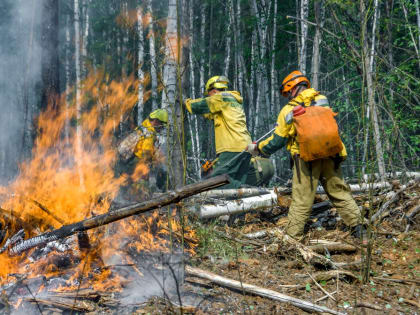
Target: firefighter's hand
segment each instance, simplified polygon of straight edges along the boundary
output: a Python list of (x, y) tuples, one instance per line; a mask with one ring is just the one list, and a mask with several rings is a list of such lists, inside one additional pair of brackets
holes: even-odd
[(258, 144), (254, 143), (249, 143), (246, 149), (247, 153), (248, 152), (253, 156), (258, 156), (260, 153), (258, 149)]
[(189, 98), (185, 100), (184, 103), (188, 112), (192, 114), (191, 104), (190, 104), (192, 100), (192, 99)]

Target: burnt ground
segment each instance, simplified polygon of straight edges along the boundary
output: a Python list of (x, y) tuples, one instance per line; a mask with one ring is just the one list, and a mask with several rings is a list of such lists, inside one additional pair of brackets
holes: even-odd
[[(39, 304), (27, 298), (16, 311), (2, 299), (1, 313), (31, 314), (116, 314), (277, 314), (303, 314), (307, 312), (292, 305), (249, 294), (241, 290), (232, 290), (202, 279), (184, 274), (178, 264), (185, 263), (221, 276), (269, 289), (320, 305), (342, 313), (353, 314), (420, 314), (420, 214), (408, 220), (407, 216), (419, 205), (420, 189), (417, 183), (405, 192), (389, 207), (390, 211), (377, 226), (372, 227), (370, 268), (367, 267), (368, 249), (350, 236), (332, 208), (311, 219), (305, 243), (309, 245), (311, 240), (321, 239), (356, 245), (357, 250), (353, 252), (326, 252), (321, 253), (336, 263), (348, 263), (338, 269), (345, 271), (339, 276), (327, 276), (328, 267), (305, 263), (294, 247), (273, 236), (250, 240), (244, 236), (248, 233), (277, 227), (284, 228), (290, 197), (286, 195), (280, 198), (278, 207), (261, 212), (250, 213), (230, 227), (222, 220), (200, 223), (191, 217), (185, 223), (196, 230), (196, 239), (185, 238), (185, 247), (191, 247), (191, 243), (198, 242), (194, 255), (187, 254), (180, 258), (176, 255), (177, 265), (175, 273), (173, 267), (158, 260), (165, 256), (141, 255), (135, 260), (139, 271), (147, 275), (151, 267), (156, 275), (165, 268), (166, 280), (155, 279), (161, 286), (161, 293), (155, 296), (144, 294), (150, 291), (150, 282), (135, 277), (127, 271), (127, 266), (116, 267), (115, 271), (126, 272), (127, 283), (123, 292), (82, 290), (76, 294), (69, 293), (67, 302), (61, 305), (56, 298), (52, 304), (51, 296), (43, 300), (37, 296)], [(378, 192), (374, 194), (356, 196), (357, 203), (366, 210), (378, 209), (386, 202), (385, 193)], [(324, 290), (329, 292), (335, 300), (325, 296)], [(310, 276), (314, 277), (323, 290), (316, 285)], [(325, 200), (322, 196), (317, 196), (317, 202)], [(172, 274), (176, 273), (178, 278), (174, 281)], [(180, 239), (178, 231), (173, 237)]]

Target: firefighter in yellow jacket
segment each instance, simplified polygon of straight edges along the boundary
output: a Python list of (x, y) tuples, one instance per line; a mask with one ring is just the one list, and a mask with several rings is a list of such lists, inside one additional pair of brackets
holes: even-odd
[[(166, 127), (168, 120), (168, 112), (164, 109), (158, 109), (149, 114), (148, 118), (143, 121), (141, 125), (121, 142), (118, 147), (120, 158), (116, 166), (116, 171), (117, 175), (125, 174), (129, 176), (127, 180), (127, 190), (134, 190), (133, 186), (146, 186), (150, 189), (164, 189), (164, 184), (166, 175), (164, 159), (161, 153), (159, 139), (159, 133)], [(146, 171), (143, 166), (147, 167)]]
[(328, 99), (310, 86), (310, 81), (299, 71), (293, 71), (283, 81), (280, 91), (284, 97), (289, 99), (289, 103), (284, 106), (279, 113), (276, 129), (270, 137), (256, 144), (248, 144), (248, 151), (253, 155), (261, 154), (267, 157), (285, 145), (287, 149), (291, 154), (293, 159), (292, 202), (290, 206), (288, 217), (287, 233), (297, 239), (303, 239), (304, 226), (310, 216), (317, 186), (319, 180), (328, 196), (347, 226), (351, 228), (353, 236), (360, 238), (364, 232), (360, 210), (351, 195), (348, 185), (344, 182), (339, 163), (346, 158), (347, 154), (343, 143), (341, 152), (333, 156), (306, 162), (300, 158), (296, 129), (294, 123), (294, 109), (302, 109), (309, 106), (328, 106)]
[(187, 99), (185, 103), (188, 111), (192, 114), (199, 114), (208, 119), (213, 120), (215, 133), (215, 145), (218, 158), (215, 168), (211, 176), (216, 176), (222, 174), (228, 174), (232, 182), (223, 188), (237, 188), (244, 184), (246, 180), (251, 156), (248, 152), (243, 152), (244, 148), (252, 141), (246, 125), (246, 119), (243, 107), (243, 100), (239, 92), (235, 91), (227, 91), (228, 87), (229, 81), (225, 76), (214, 76), (207, 81), (205, 89), (205, 93), (208, 97), (196, 99)]
[(160, 131), (167, 125), (168, 119), (168, 112), (164, 109), (159, 109), (154, 111), (150, 114), (148, 118), (143, 121), (141, 127), (137, 128), (140, 135), (140, 138), (137, 143), (134, 150), (134, 155), (141, 160), (144, 160), (150, 163), (159, 158), (155, 155), (158, 153), (156, 146), (158, 138), (157, 136)]

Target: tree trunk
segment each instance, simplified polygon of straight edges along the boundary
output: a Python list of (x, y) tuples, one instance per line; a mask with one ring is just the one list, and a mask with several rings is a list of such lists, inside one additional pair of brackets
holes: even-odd
[(84, 187), (84, 180), (82, 168), (81, 164), (82, 158), (82, 149), (83, 145), (82, 140), (82, 128), (80, 122), (82, 114), (81, 105), (81, 73), (80, 52), (81, 48), (80, 33), (81, 32), (80, 25), (80, 15), (79, 0), (74, 0), (74, 16), (75, 38), (75, 57), (76, 79), (76, 84), (75, 88), (76, 92), (76, 97), (75, 101), (76, 109), (76, 140), (75, 156), (79, 177), (80, 186)]
[(314, 89), (319, 90), (319, 73), (321, 57), (320, 54), (320, 47), (322, 39), (321, 34), (321, 27), (323, 27), (324, 21), (324, 7), (323, 0), (314, 2), (315, 20), (317, 25), (316, 27), (314, 39), (313, 44), (312, 67), (311, 66), (312, 76), (311, 85)]
[(300, 57), (299, 62), (300, 60), (299, 68), (302, 73), (306, 74), (306, 69), (307, 47), (307, 43), (306, 45), (308, 34), (308, 26), (306, 22), (308, 18), (309, 10), (309, 0), (301, 0), (300, 5), (300, 14), (301, 24), (300, 45), (300, 54), (299, 52)]
[(165, 56), (165, 61), (163, 73), (163, 84), (164, 86), (162, 98), (162, 107), (168, 111), (169, 115), (169, 121), (167, 133), (168, 135), (167, 156), (168, 168), (171, 184), (175, 187), (181, 186), (184, 180), (184, 169), (182, 151), (182, 139), (183, 135), (181, 115), (181, 106), (175, 104), (176, 99), (177, 79), (179, 80), (177, 68), (177, 60), (179, 61), (180, 46), (178, 48), (178, 40), (177, 31), (178, 27), (177, 18), (178, 11), (177, 9), (179, 0), (169, 0), (169, 6), (166, 31)]
[(278, 114), (278, 110), (276, 104), (277, 91), (279, 90), (279, 87), (277, 83), (277, 75), (275, 67), (276, 54), (277, 36), (277, 23), (278, 5), (278, 1), (274, 0), (273, 17), (273, 27), (272, 38), (273, 36), (271, 50), (272, 51), (271, 60), (271, 72), (270, 76), (271, 80), (271, 94), (270, 103), (271, 103), (273, 107), (271, 113), (274, 116)]
[[(201, 179), (201, 174), (200, 170), (201, 166), (200, 161), (200, 154), (201, 150), (200, 146), (198, 125), (197, 120), (198, 120), (196, 115), (189, 115), (190, 130), (190, 134), (192, 146), (193, 156), (193, 162), (194, 168), (198, 178)], [(195, 37), (194, 34), (193, 16), (194, 12), (193, 7), (193, 0), (190, 0), (189, 3), (189, 51), (189, 60), (190, 78), (191, 96), (192, 100), (196, 98), (195, 83), (195, 69), (193, 59), (193, 47)]]
[[(376, 153), (377, 159), (378, 170), (380, 174), (384, 175), (386, 170), (385, 169), (384, 156), (382, 146), (382, 140), (380, 134), (379, 122), (376, 103), (375, 100), (375, 92), (376, 90), (373, 81), (373, 72), (372, 74), (373, 66), (371, 63), (375, 59), (370, 58), (370, 54), (375, 54), (375, 48), (369, 50), (367, 38), (367, 13), (365, 7), (364, 0), (361, 0), (362, 29), (364, 69), (365, 73), (367, 88), (368, 100), (370, 115), (370, 119), (373, 126), (373, 133), (375, 144)], [(373, 37), (377, 36), (373, 33)], [(376, 6), (375, 11), (378, 9)]]
[(138, 87), (138, 92), (137, 115), (137, 125), (140, 126), (143, 120), (144, 102), (143, 97), (144, 99), (144, 73), (142, 68), (144, 63), (144, 42), (143, 19), (143, 15), (142, 8), (139, 6), (137, 9), (137, 22), (138, 44), (138, 69), (137, 71), (139, 84)]
[(147, 0), (147, 13), (148, 19), (147, 23), (148, 27), (149, 51), (151, 64), (150, 68), (152, 96), (152, 110), (157, 109), (158, 97), (157, 90), (158, 86), (157, 71), (157, 63), (155, 45), (155, 37), (153, 27), (153, 12), (151, 4), (151, 0)]
[(41, 108), (46, 108), (48, 105), (57, 111), (58, 101), (58, 97), (60, 92), (59, 87), (59, 70), (58, 33), (59, 29), (58, 24), (58, 18), (59, 10), (58, 1), (54, 0), (43, 0), (43, 17), (41, 25), (42, 28), (41, 33), (41, 39), (40, 43), (41, 47), (41, 77), (42, 81), (41, 104)]

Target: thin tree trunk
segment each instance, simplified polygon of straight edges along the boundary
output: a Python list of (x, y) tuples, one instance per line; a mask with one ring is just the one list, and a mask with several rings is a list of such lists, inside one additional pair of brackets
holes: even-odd
[(177, 59), (180, 53), (178, 45), (177, 26), (177, 0), (169, 0), (169, 4), (166, 33), (165, 54), (165, 61), (163, 73), (163, 84), (164, 86), (162, 98), (162, 107), (168, 111), (170, 120), (167, 140), (169, 140), (167, 148), (168, 169), (170, 173), (171, 182), (174, 187), (178, 187), (181, 186), (184, 179), (182, 167), (183, 167), (183, 159), (181, 149), (181, 139), (182, 135), (180, 113), (180, 106), (175, 106), (177, 82)]
[(140, 126), (143, 120), (144, 100), (143, 102), (144, 94), (144, 73), (142, 68), (144, 63), (144, 42), (143, 19), (143, 15), (142, 8), (139, 6), (137, 9), (137, 22), (138, 44), (138, 69), (137, 71), (139, 84), (138, 87), (138, 92), (137, 115), (137, 125)]
[(151, 63), (150, 69), (152, 96), (152, 110), (158, 109), (157, 108), (158, 97), (157, 90), (158, 86), (157, 71), (156, 48), (155, 50), (155, 37), (153, 27), (153, 10), (151, 4), (151, 0), (147, 0), (147, 13), (148, 19), (147, 23), (148, 27), (149, 51)]
[(226, 6), (227, 4), (227, 7), (229, 19), (226, 34), (227, 32), (226, 41), (226, 47), (225, 60), (225, 64), (223, 74), (227, 76), (229, 75), (230, 58), (231, 52), (231, 34), (232, 18), (230, 12), (231, 10), (232, 0), (228, 0)]
[(319, 74), (321, 55), (320, 51), (320, 47), (322, 39), (321, 32), (321, 27), (323, 27), (324, 21), (324, 9), (323, 0), (314, 2), (315, 20), (317, 25), (316, 27), (314, 39), (313, 44), (312, 65), (311, 69), (312, 71), (312, 75), (311, 86), (317, 90), (319, 87)]
[(373, 83), (373, 77), (372, 68), (370, 54), (372, 54), (372, 50), (368, 48), (367, 33), (367, 20), (368, 18), (365, 6), (364, 0), (361, 0), (360, 2), (362, 21), (362, 28), (363, 56), (364, 68), (366, 80), (367, 87), (368, 101), (370, 113), (370, 119), (373, 126), (373, 134), (375, 143), (375, 147), (377, 159), (378, 170), (381, 175), (385, 175), (385, 169), (384, 156), (382, 146), (382, 140), (380, 134), (379, 122), (376, 103), (375, 100), (375, 87)]
[(81, 110), (81, 73), (80, 66), (81, 68), (80, 57), (81, 42), (80, 39), (80, 25), (79, 0), (74, 0), (74, 16), (75, 38), (75, 53), (76, 87), (75, 85), (76, 93), (76, 123), (77, 121), (76, 130), (76, 142), (75, 155), (79, 177), (80, 186), (84, 187), (84, 181), (83, 172), (81, 164), (82, 160), (82, 131), (80, 121), (82, 113)]
[(273, 106), (271, 113), (272, 115), (276, 115), (278, 111), (277, 112), (276, 101), (276, 91), (278, 90), (277, 77), (275, 67), (276, 54), (277, 34), (277, 23), (278, 5), (278, 1), (274, 0), (273, 19), (273, 35), (271, 51), (272, 51), (271, 62), (271, 72), (270, 76), (271, 80), (271, 95), (270, 102)]
[(309, 10), (309, 0), (301, 0), (300, 13), (301, 24), (300, 49), (300, 62), (299, 67), (301, 72), (305, 74), (306, 72), (307, 45), (308, 27), (308, 26), (306, 22), (308, 18)]
[(88, 58), (87, 53), (87, 47), (89, 32), (89, 20), (90, 22), (89, 12), (88, 7), (89, 9), (90, 0), (85, 0), (84, 3), (84, 24), (83, 37), (81, 41), (82, 43), (82, 63), (81, 65), (82, 69), (81, 73), (85, 76), (87, 75), (87, 62)]
[[(400, 0), (401, 6), (402, 6), (406, 22), (407, 27), (409, 31), (410, 37), (413, 43), (414, 48), (416, 53), (418, 62), (420, 68), (420, 61), (419, 48), (417, 47), (418, 43), (416, 43), (410, 23), (408, 19), (408, 15), (407, 10), (404, 4), (404, 0)], [(418, 9), (418, 0), (416, 0), (416, 12)], [(420, 47), (420, 43), (419, 41), (419, 45)], [(419, 24), (419, 21), (418, 22)]]
[[(200, 146), (198, 124), (196, 115), (192, 115), (189, 117), (190, 127), (190, 135), (192, 144), (193, 158), (194, 158), (193, 163), (196, 173), (199, 179), (201, 179), (200, 164), (200, 158), (199, 160), (201, 150)], [(194, 99), (196, 98), (195, 83), (195, 75), (193, 59), (193, 47), (195, 36), (194, 37), (193, 8), (193, 0), (190, 0), (189, 3), (189, 49), (190, 47), (189, 54), (190, 82), (191, 90), (191, 98)]]
[(419, 0), (415, 0), (416, 14), (417, 20), (418, 36), (418, 51), (420, 51), (420, 15), (419, 4)]
[(68, 15), (66, 19), (66, 26), (65, 30), (66, 38), (66, 45), (65, 68), (66, 88), (65, 93), (66, 119), (64, 129), (65, 144), (69, 144), (70, 130), (70, 118), (68, 115), (68, 110), (70, 105), (69, 102), (70, 102), (69, 95), (71, 91), (71, 79), (70, 60), (72, 60), (71, 46), (70, 25), (70, 15)]

